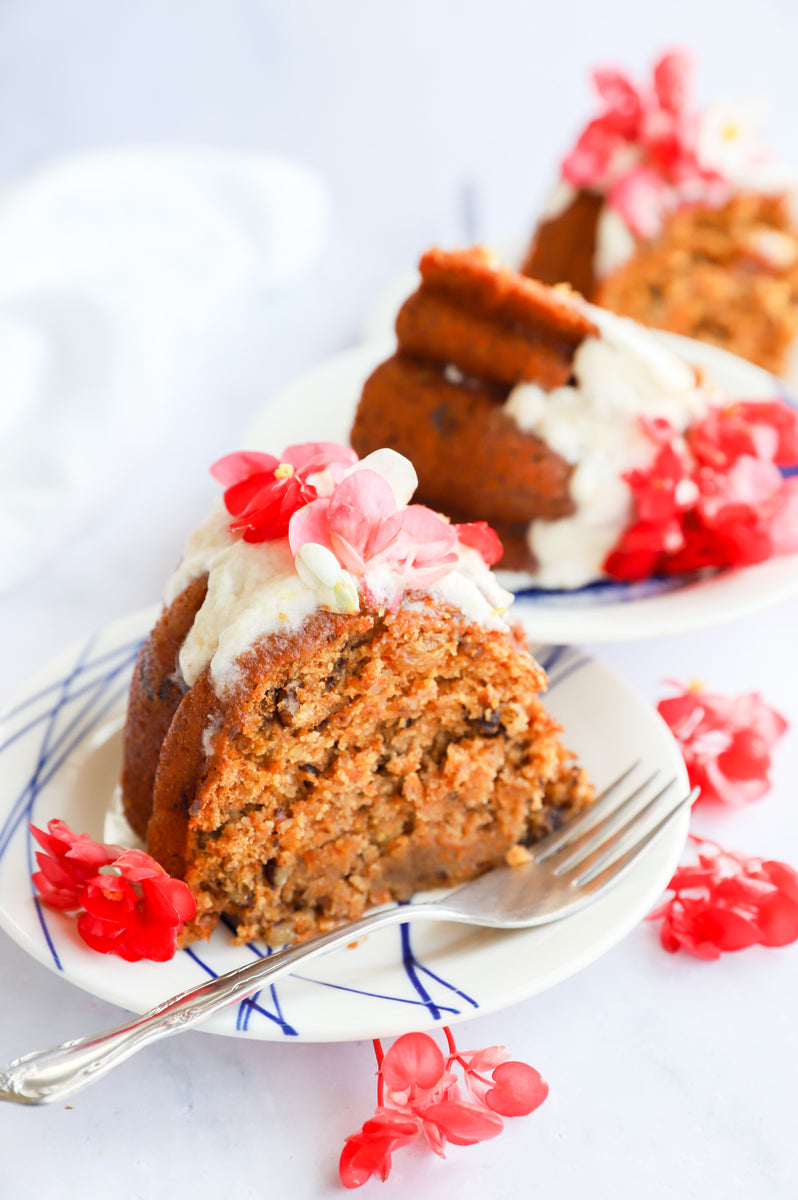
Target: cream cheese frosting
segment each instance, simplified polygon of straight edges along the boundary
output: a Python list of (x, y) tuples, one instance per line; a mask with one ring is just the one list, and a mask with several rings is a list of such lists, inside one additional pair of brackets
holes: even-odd
[[(262, 637), (296, 631), (316, 610), (352, 611), (333, 602), (322, 581), (310, 582), (315, 576), (300, 577), (287, 537), (268, 542), (250, 543), (230, 533), (229, 515), (220, 503), (207, 519), (190, 535), (181, 564), (166, 585), (164, 600), (168, 606), (193, 579), (208, 573), (208, 591), (179, 653), (179, 666), (185, 681), (190, 687), (208, 666), (215, 691), (220, 695), (236, 685), (239, 657)], [(488, 628), (507, 629), (504, 614), (514, 598), (499, 583), (476, 550), (458, 544), (456, 565), (441, 579), (423, 592), (406, 592), (401, 603), (412, 608), (425, 594), (456, 609), (467, 619)]]
[(681, 432), (700, 417), (719, 394), (711, 384), (698, 384), (695, 370), (634, 322), (584, 304), (601, 336), (586, 339), (576, 351), (573, 365), (574, 383), (548, 392), (531, 383), (516, 386), (505, 401), (505, 409), (523, 431), (535, 434), (574, 467), (569, 489), (575, 508), (574, 514), (554, 521), (533, 520), (528, 531), (528, 544), (538, 565), (531, 581), (544, 588), (578, 588), (601, 577), (603, 561), (630, 520), (632, 509), (631, 491), (621, 476), (632, 469), (649, 466), (657, 449), (640, 427), (639, 416), (663, 417)]

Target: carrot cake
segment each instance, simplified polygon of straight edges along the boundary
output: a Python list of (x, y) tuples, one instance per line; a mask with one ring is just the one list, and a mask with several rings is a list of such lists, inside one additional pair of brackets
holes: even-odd
[(541, 218), (523, 264), (523, 273), (550, 284), (566, 282), (596, 304), (649, 325), (716, 344), (778, 374), (783, 373), (798, 330), (798, 231), (792, 211), (796, 176), (766, 153), (756, 135), (753, 105), (723, 101), (699, 109), (692, 103), (692, 57), (680, 49), (663, 55), (654, 67), (650, 83), (640, 88), (621, 70), (600, 67), (592, 76), (602, 106), (561, 163), (560, 179)]
[(198, 902), (183, 940), (208, 936), (223, 916), (240, 940), (259, 938), (274, 946), (305, 938), (360, 915), (365, 907), (470, 878), (518, 852), (592, 799), (592, 791), (539, 699), (545, 675), (505, 617), (510, 598), (488, 568), (501, 552), (496, 535), (483, 523), (456, 525), (410, 500), (417, 480), (409, 460), (386, 448), (360, 459), (348, 447), (312, 443), (288, 448), (280, 458), (249, 452), (227, 456), (212, 469), (225, 488), (224, 501), (190, 537), (182, 563), (166, 590), (164, 610), (141, 652), (133, 677), (126, 728), (122, 788), (125, 813), (153, 856), (173, 875), (185, 879)]

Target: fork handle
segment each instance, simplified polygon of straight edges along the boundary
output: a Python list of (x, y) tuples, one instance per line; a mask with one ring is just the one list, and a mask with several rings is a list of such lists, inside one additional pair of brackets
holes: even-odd
[(106, 1032), (30, 1053), (11, 1062), (0, 1074), (0, 1099), (23, 1104), (37, 1104), (63, 1099), (101, 1078), (146, 1046), (197, 1025), (228, 1004), (244, 998), (260, 987), (290, 972), (297, 966), (382, 927), (407, 921), (410, 915), (414, 918), (441, 915), (433, 901), (374, 911), (342, 927), (297, 945), (287, 947), (271, 955), (183, 992), (126, 1023)]

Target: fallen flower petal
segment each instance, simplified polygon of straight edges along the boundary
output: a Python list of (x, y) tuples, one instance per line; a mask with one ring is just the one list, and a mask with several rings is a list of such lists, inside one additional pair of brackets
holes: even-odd
[(680, 745), (691, 785), (701, 787), (700, 801), (712, 800), (727, 804), (738, 805), (759, 799), (769, 791), (773, 748), (788, 728), (786, 719), (763, 700), (759, 693), (753, 692), (731, 697), (673, 683), (678, 693), (659, 702), (657, 709)]
[(527, 1115), (540, 1106), (546, 1098), (549, 1090), (548, 1085), (534, 1068), (522, 1062), (511, 1061), (500, 1064), (493, 1070), (494, 1087), (485, 1093), (484, 1102), (495, 1112), (508, 1117)]
[(380, 1069), (386, 1085), (391, 1092), (404, 1092), (414, 1085), (426, 1089), (434, 1088), (441, 1078), (445, 1070), (445, 1058), (436, 1042), (429, 1035), (418, 1032), (411, 1032), (398, 1038), (385, 1055)]
[(150, 856), (143, 852), (95, 842), (86, 835), (75, 835), (63, 821), (50, 821), (46, 833), (30, 825), (33, 835), (51, 854), (37, 854), (40, 870), (31, 877), (42, 902), (63, 911), (79, 912), (78, 932), (87, 945), (101, 953), (114, 953), (129, 961), (148, 959), (165, 962), (175, 954), (179, 930), (196, 912), (195, 900), (185, 882), (173, 878)]
[(737, 951), (758, 944), (765, 946), (782, 946), (798, 940), (798, 874), (786, 864), (749, 857), (727, 851), (715, 843), (691, 835), (691, 840), (698, 848), (699, 870), (692, 870), (689, 866), (678, 868), (667, 889), (673, 894), (649, 916), (649, 920), (661, 920), (660, 939), (665, 950), (674, 953), (682, 948), (700, 959), (718, 959), (722, 953)]
[[(495, 1137), (503, 1129), (503, 1116), (527, 1115), (540, 1105), (548, 1094), (548, 1086), (534, 1069), (520, 1062), (507, 1062), (504, 1047), (489, 1047), (483, 1050), (459, 1052), (450, 1029), (444, 1028), (450, 1054), (446, 1057), (429, 1034), (414, 1032), (401, 1036), (384, 1055), (379, 1039), (373, 1042), (378, 1065), (377, 1110), (361, 1130), (347, 1138), (339, 1163), (340, 1180), (349, 1188), (359, 1187), (374, 1174), (385, 1180), (391, 1168), (393, 1150), (410, 1143), (422, 1132), (430, 1148), (444, 1158), (447, 1144), (466, 1146)], [(474, 1101), (462, 1099), (453, 1068), (460, 1066)], [(491, 1081), (481, 1073), (490, 1070), (494, 1073)]]
[(85, 834), (76, 835), (64, 821), (54, 819), (49, 821), (46, 832), (30, 823), (29, 831), (46, 853), (37, 852), (36, 857), (40, 869), (31, 878), (41, 901), (50, 907), (65, 911), (75, 911), (81, 907), (80, 896), (87, 880), (96, 875), (99, 869), (110, 864), (121, 851), (121, 847), (98, 843)]
[(408, 1145), (418, 1137), (421, 1129), (420, 1121), (388, 1109), (378, 1109), (373, 1117), (365, 1123), (361, 1131), (347, 1138), (339, 1162), (339, 1172), (342, 1183), (349, 1189), (364, 1185), (372, 1175), (377, 1175), (385, 1182), (392, 1166), (392, 1153), (401, 1146)]
[(423, 1110), (424, 1124), (429, 1123), (437, 1128), (447, 1141), (455, 1145), (466, 1146), (495, 1137), (503, 1130), (503, 1122), (500, 1115), (480, 1105), (456, 1099), (449, 1099), (427, 1105)]

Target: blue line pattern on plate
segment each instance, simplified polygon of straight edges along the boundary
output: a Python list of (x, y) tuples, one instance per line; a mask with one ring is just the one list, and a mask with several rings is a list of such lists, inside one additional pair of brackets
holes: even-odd
[[(126, 643), (94, 658), (90, 656), (95, 639), (91, 638), (85, 645), (64, 677), (19, 703), (5, 714), (0, 755), (22, 739), (29, 738), (34, 766), (30, 778), (11, 804), (10, 810), (0, 826), (0, 861), (6, 853), (15, 834), (33, 818), (35, 804), (41, 792), (97, 724), (128, 690), (131, 665), (138, 653), (140, 642)], [(31, 881), (31, 892), (42, 934), (57, 970), (62, 971), (63, 967), (44, 909), (37, 898)], [(33, 838), (25, 828), (25, 853), (30, 875), (34, 868)]]
[[(0, 766), (4, 752), (27, 740), (30, 744), (31, 774), (0, 823), (0, 868), (20, 829), (35, 817), (34, 808), (41, 793), (99, 725), (126, 697), (132, 668), (143, 639), (131, 639), (95, 654), (96, 638), (89, 638), (63, 676), (24, 699), (5, 712), (0, 730)], [(343, 992), (396, 1005), (426, 1008), (432, 1019), (438, 1022), (462, 1013), (464, 1005), (479, 1010), (478, 1000), (428, 966), (413, 949), (409, 922), (398, 928), (398, 955), (408, 987), (408, 994), (388, 994), (300, 974), (291, 975), (298, 983)], [(275, 985), (269, 986), (270, 1005), (264, 1004), (261, 990), (236, 1006), (235, 1031), (247, 1033), (256, 1017), (274, 1024), (286, 1038), (299, 1036), (300, 1030), (287, 1018)], [(549, 675), (549, 693), (590, 660), (579, 650), (565, 646), (538, 647), (538, 659)], [(64, 969), (45, 910), (38, 902), (31, 883), (32, 897), (36, 904), (42, 935), (57, 971)], [(219, 976), (205, 952), (195, 946), (182, 951), (208, 978)], [(25, 852), (29, 875), (34, 871), (34, 842), (25, 827)], [(270, 949), (251, 942), (246, 949), (259, 958), (270, 955)], [(446, 996), (432, 994), (441, 988)]]

